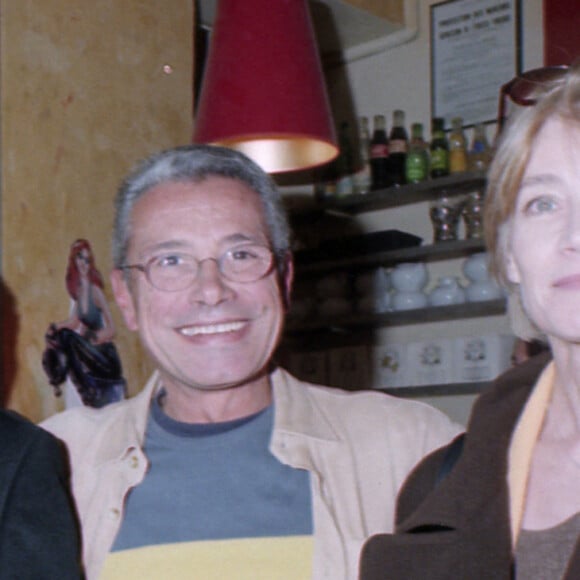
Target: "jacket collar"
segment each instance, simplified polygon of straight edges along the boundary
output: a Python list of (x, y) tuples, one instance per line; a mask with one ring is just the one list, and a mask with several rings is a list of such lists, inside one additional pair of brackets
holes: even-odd
[[(272, 371), (270, 378), (272, 387), (274, 406), (274, 426), (271, 447), (272, 452), (277, 456), (283, 456), (287, 459), (306, 456), (295, 450), (307, 439), (315, 439), (321, 442), (336, 443), (340, 438), (326, 416), (317, 399), (312, 397), (307, 385), (299, 381), (283, 369), (277, 368)], [(119, 404), (126, 407), (130, 420), (116, 423), (116, 427), (123, 430), (123, 434), (115, 438), (119, 445), (113, 445), (107, 451), (114, 457), (124, 456), (136, 448), (143, 448), (151, 401), (161, 386), (158, 373), (156, 370), (138, 395)]]
[[(301, 435), (327, 441), (335, 441), (339, 440), (339, 435), (329, 421), (317, 398), (312, 396), (309, 384), (299, 381), (286, 371), (278, 367), (271, 373), (271, 381), (275, 406), (275, 429), (293, 435)], [(316, 388), (322, 390), (322, 386)]]
[[(149, 414), (151, 400), (160, 387), (158, 372), (154, 372), (141, 391), (135, 396), (99, 411), (105, 413), (109, 421), (109, 445), (100, 447), (99, 455), (102, 463), (126, 458), (136, 450), (142, 451)], [(121, 414), (123, 420), (118, 420)]]
[[(297, 468), (312, 470), (316, 468), (315, 460), (312, 456), (312, 449), (322, 446), (327, 448), (339, 445), (341, 438), (327, 417), (321, 405), (321, 400), (314, 396), (308, 384), (299, 381), (282, 368), (275, 369), (271, 376), (274, 404), (274, 426), (269, 450), (281, 461)], [(317, 391), (322, 391), (323, 387), (317, 387)]]
[(512, 545), (516, 546), (524, 511), (527, 485), (530, 472), (535, 444), (539, 437), (552, 394), (554, 385), (555, 369), (553, 360), (543, 371), (526, 403), (525, 407), (514, 430), (508, 456), (508, 482), (510, 501), (510, 520), (512, 524)]

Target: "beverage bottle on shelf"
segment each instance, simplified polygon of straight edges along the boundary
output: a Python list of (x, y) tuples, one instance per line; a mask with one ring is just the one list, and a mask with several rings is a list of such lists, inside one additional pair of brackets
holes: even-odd
[(430, 147), (430, 174), (432, 178), (447, 176), (449, 173), (449, 146), (444, 129), (444, 119), (440, 117), (432, 118), (432, 133)]
[(337, 162), (338, 164), (338, 176), (336, 184), (336, 193), (337, 197), (348, 195), (353, 193), (353, 166), (354, 168), (352, 145), (350, 130), (350, 126), (348, 122), (344, 120), (339, 127), (339, 154)]
[(485, 125), (483, 123), (475, 124), (472, 142), (468, 156), (468, 166), (471, 171), (486, 171), (491, 160), (491, 149), (487, 138)]
[(408, 135), (405, 126), (405, 114), (403, 110), (395, 110), (393, 113), (393, 123), (389, 137), (389, 165), (390, 179), (391, 183), (400, 185), (405, 183), (405, 163), (408, 147)]
[(449, 171), (451, 174), (455, 174), (467, 171), (468, 164), (467, 143), (463, 128), (463, 119), (460, 117), (456, 117), (452, 119), (452, 129), (449, 138)]
[(373, 190), (384, 188), (390, 186), (389, 177), (389, 144), (386, 129), (386, 121), (384, 115), (375, 115), (373, 119), (373, 132), (371, 140), (370, 149), (371, 181)]
[(407, 183), (418, 183), (427, 179), (429, 175), (429, 157), (427, 149), (427, 144), (424, 139), (423, 134), (423, 123), (413, 123), (411, 129), (411, 139), (405, 165), (405, 173)]
[(359, 118), (359, 151), (358, 168), (353, 177), (354, 185), (354, 192), (358, 194), (365, 194), (369, 192), (371, 188), (370, 146), (370, 133), (368, 119), (365, 115)]

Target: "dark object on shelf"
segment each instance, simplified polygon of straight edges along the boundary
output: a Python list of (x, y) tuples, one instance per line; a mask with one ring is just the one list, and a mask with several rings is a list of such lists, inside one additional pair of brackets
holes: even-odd
[(296, 262), (305, 262), (322, 259), (340, 258), (350, 256), (354, 256), (418, 246), (423, 242), (422, 238), (409, 233), (396, 230), (387, 230), (372, 233), (326, 240), (322, 241), (316, 249), (301, 250), (295, 253)]
[(386, 120), (384, 115), (375, 115), (373, 121), (374, 121), (373, 132), (370, 143), (371, 186), (373, 190), (382, 189), (392, 185), (389, 174), (389, 146), (388, 137), (386, 129)]

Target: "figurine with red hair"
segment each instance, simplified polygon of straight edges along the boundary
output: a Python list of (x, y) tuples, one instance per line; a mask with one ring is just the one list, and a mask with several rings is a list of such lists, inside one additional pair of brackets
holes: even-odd
[(115, 333), (115, 326), (103, 291), (104, 285), (102, 276), (95, 266), (93, 253), (89, 241), (79, 238), (71, 245), (66, 276), (66, 286), (73, 303), (69, 318), (60, 322), (51, 324), (45, 336), (47, 347), (43, 355), (43, 367), (58, 397), (62, 394), (61, 386), (68, 376), (76, 388), (83, 403), (92, 407), (101, 407), (109, 403), (121, 400), (126, 396), (126, 383), (122, 375), (122, 365), (115, 346), (112, 341)]

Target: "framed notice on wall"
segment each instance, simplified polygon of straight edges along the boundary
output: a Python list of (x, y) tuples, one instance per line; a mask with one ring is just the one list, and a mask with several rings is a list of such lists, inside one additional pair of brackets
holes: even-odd
[(496, 119), (499, 88), (520, 72), (520, 13), (519, 0), (450, 0), (431, 6), (431, 95), (432, 117), (444, 117), (448, 123), (454, 117), (462, 117), (464, 126), (470, 126), (480, 122), (491, 122)]

